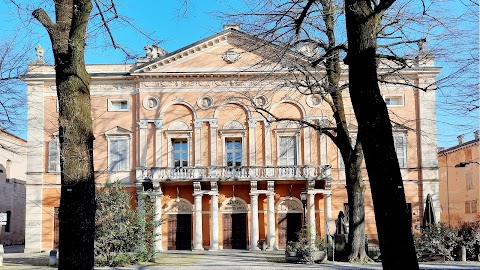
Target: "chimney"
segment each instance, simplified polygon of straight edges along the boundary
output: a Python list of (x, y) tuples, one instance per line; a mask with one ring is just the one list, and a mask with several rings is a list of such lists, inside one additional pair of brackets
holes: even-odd
[(457, 135), (459, 145), (464, 143), (464, 135), (459, 135), (458, 137)]
[(224, 30), (232, 29), (240, 31), (240, 24), (224, 24)]
[(480, 130), (478, 130), (474, 132), (475, 138), (475, 140), (479, 140), (480, 138)]

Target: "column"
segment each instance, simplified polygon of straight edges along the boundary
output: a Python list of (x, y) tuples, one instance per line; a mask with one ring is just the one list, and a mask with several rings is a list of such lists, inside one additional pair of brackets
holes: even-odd
[(200, 251), (200, 250), (204, 250), (203, 245), (203, 241), (202, 232), (203, 234), (202, 225), (202, 198), (203, 194), (194, 194), (194, 214), (195, 218), (194, 235), (194, 245), (193, 250)]
[(321, 165), (325, 165), (329, 164), (328, 157), (327, 146), (328, 148), (327, 140), (327, 136), (323, 134), (320, 137), (320, 159)]
[[(271, 125), (268, 121), (264, 121), (265, 127), (265, 163), (268, 167), (272, 165), (272, 132)], [(274, 173), (272, 168), (270, 168), (266, 170), (267, 176), (273, 176)]]
[(145, 167), (147, 166), (147, 151), (148, 147), (147, 142), (147, 133), (148, 121), (146, 120), (140, 120), (138, 123), (140, 130), (139, 142), (140, 144), (139, 148), (140, 160), (140, 166)]
[(162, 149), (163, 145), (162, 135), (163, 121), (162, 119), (158, 119), (154, 121), (154, 123), (156, 130), (155, 135), (156, 151), (155, 156), (156, 160), (155, 165), (157, 167), (165, 167), (166, 165), (162, 163), (163, 153)]
[(274, 205), (274, 192), (267, 194), (267, 216), (268, 236), (268, 250), (277, 250), (276, 243), (275, 226)]
[(40, 252), (42, 248), (43, 196), (43, 187), (42, 187), (44, 167), (44, 162), (49, 162), (45, 160), (44, 149), (44, 143), (45, 139), (44, 128), (44, 87), (42, 83), (28, 82), (27, 92), (28, 102), (28, 144), (26, 175), (26, 183), (25, 187), (26, 191), (26, 204), (25, 227), (25, 252)]
[(218, 213), (219, 210), (218, 205), (218, 194), (212, 194), (211, 197), (211, 230), (210, 235), (211, 243), (210, 250), (219, 250), (219, 241), (218, 234), (219, 236), (218, 219)]
[(325, 239), (326, 239), (332, 243), (332, 239), (330, 239), (329, 233), (327, 229), (328, 229), (328, 223), (332, 218), (332, 205), (331, 194), (324, 194), (324, 209), (325, 235)]
[(311, 243), (314, 243), (316, 234), (316, 230), (315, 213), (315, 194), (313, 193), (309, 193), (307, 199), (307, 223), (310, 229), (311, 235), (311, 240), (310, 238)]
[(155, 238), (155, 252), (161, 252), (163, 251), (163, 247), (162, 243), (163, 241), (162, 228), (162, 222), (161, 224), (162, 218), (162, 199), (163, 195), (161, 191), (161, 190), (155, 193), (156, 198), (155, 199), (155, 218), (154, 216), (155, 226), (154, 230)]
[(249, 148), (249, 163), (248, 161), (249, 166), (253, 166), (256, 165), (256, 131), (255, 133), (256, 127), (256, 122), (257, 121), (249, 119), (251, 120), (248, 120), (248, 128)]
[[(145, 218), (144, 199), (144, 194), (143, 187), (142, 183), (138, 183), (136, 184), (137, 192), (137, 208), (138, 216), (144, 219)], [(145, 226), (144, 228), (145, 223), (140, 219), (137, 221), (139, 222), (140, 234), (143, 238), (145, 234)]]
[[(209, 121), (210, 127), (210, 159), (210, 166), (218, 166), (218, 162), (217, 158), (218, 158), (217, 152), (218, 124), (218, 120), (214, 119)], [(217, 173), (216, 168), (212, 170), (208, 173), (212, 175), (210, 176), (215, 176)]]
[(259, 238), (259, 230), (258, 209), (258, 194), (252, 194), (251, 192), (250, 196), (251, 200), (251, 220), (250, 218), (251, 223), (250, 234), (250, 250), (260, 250), (258, 249), (257, 245)]
[(201, 159), (202, 157), (201, 152), (202, 154), (201, 147), (201, 139), (202, 121), (196, 120), (194, 122), (194, 134), (195, 140), (194, 138), (195, 148), (195, 166), (201, 166)]

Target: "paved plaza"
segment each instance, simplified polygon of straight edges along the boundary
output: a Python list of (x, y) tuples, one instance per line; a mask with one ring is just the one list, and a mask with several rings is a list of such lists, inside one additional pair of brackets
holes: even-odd
[[(223, 250), (221, 251), (205, 251), (201, 252), (183, 251), (169, 251), (157, 254), (156, 263), (125, 267), (100, 267), (94, 268), (100, 270), (120, 269), (129, 270), (153, 270), (160, 269), (199, 270), (203, 269), (208, 270), (218, 270), (222, 269), (236, 270), (269, 270), (292, 269), (300, 270), (305, 269), (382, 269), (381, 263), (361, 264), (351, 264), (339, 262), (331, 262), (329, 261), (319, 264), (310, 265), (286, 263), (282, 251), (276, 251), (272, 252), (266, 251)], [(48, 253), (22, 253), (24, 246), (5, 246), (4, 265), (1, 270), (7, 269), (24, 270), (55, 269), (48, 266)], [(452, 262), (448, 263), (429, 263), (421, 264), (420, 269), (480, 269), (480, 262)]]

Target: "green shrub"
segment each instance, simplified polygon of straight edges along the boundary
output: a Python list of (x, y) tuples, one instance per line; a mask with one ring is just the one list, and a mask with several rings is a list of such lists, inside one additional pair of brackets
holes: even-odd
[(444, 255), (446, 260), (454, 260), (455, 256), (454, 251), (456, 248), (460, 239), (458, 236), (457, 230), (453, 228), (450, 228), (444, 224), (434, 224), (436, 225), (431, 225), (424, 229), (422, 234), (416, 235), (414, 239), (417, 253), (417, 257), (421, 258), (433, 255)]
[(153, 207), (149, 200), (145, 200), (144, 214), (139, 214), (131, 208), (130, 202), (131, 198), (130, 194), (124, 189), (121, 183), (116, 182), (112, 184), (108, 183), (96, 193), (96, 203), (97, 207), (96, 212), (95, 239), (95, 263), (99, 266), (119, 266), (132, 264), (144, 261), (149, 261), (153, 259), (154, 251), (153, 243), (154, 239), (153, 230), (154, 222), (153, 213)]
[(480, 244), (480, 221), (469, 223), (462, 223), (458, 231), (458, 235), (460, 238), (459, 246), (466, 246), (467, 260), (478, 260), (478, 256)]

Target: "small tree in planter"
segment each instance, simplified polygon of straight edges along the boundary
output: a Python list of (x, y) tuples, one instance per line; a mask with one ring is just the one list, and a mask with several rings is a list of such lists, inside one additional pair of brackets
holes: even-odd
[(312, 233), (308, 227), (307, 229), (303, 229), (298, 233), (298, 241), (291, 241), (287, 243), (286, 251), (285, 253), (287, 261), (295, 262), (299, 262), (307, 264), (312, 264), (316, 261), (323, 261), (326, 257), (326, 241), (316, 234), (315, 238), (315, 242), (311, 243)]
[(462, 223), (458, 231), (458, 234), (460, 238), (459, 246), (465, 246), (466, 250), (466, 254), (467, 260), (472, 260), (476, 261), (479, 260), (480, 252), (479, 247), (480, 249), (480, 221), (469, 223)]

